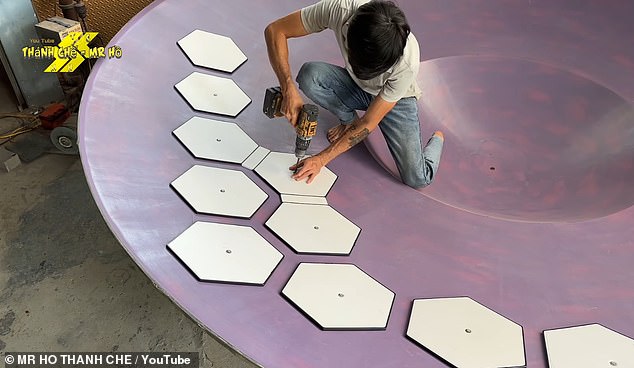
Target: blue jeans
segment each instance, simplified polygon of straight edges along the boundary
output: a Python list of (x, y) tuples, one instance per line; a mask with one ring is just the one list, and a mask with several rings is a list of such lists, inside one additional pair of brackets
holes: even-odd
[[(399, 170), (401, 179), (405, 184), (414, 188), (425, 187), (431, 183), (433, 176), (433, 169), (429, 162), (425, 159), (421, 142), (420, 125), (418, 114), (417, 101), (415, 97), (402, 98), (379, 124), (388, 146)], [(303, 65), (298, 74), (297, 79), (300, 88), (309, 99), (337, 116), (341, 124), (350, 124), (357, 116), (355, 110), (366, 111), (372, 101), (375, 97), (361, 89), (353, 80), (345, 69), (337, 66), (322, 62), (308, 62)]]

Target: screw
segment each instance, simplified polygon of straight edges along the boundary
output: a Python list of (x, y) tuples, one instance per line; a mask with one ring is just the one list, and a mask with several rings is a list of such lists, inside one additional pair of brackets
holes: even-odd
[(344, 294), (342, 293), (338, 293), (338, 297), (339, 297), (343, 298), (344, 296)]
[(219, 138), (216, 139), (217, 142), (221, 142), (222, 140)]
[(231, 254), (233, 252), (229, 249), (227, 249), (226, 252), (227, 254)]
[(618, 365), (616, 361), (611, 361), (609, 362), (611, 366), (617, 366)]
[(315, 231), (316, 230), (319, 230), (319, 226), (314, 226)]
[(221, 194), (222, 193), (225, 193), (225, 189), (220, 189)]
[(466, 330), (465, 328), (465, 332), (469, 334), (472, 333), (472, 330), (467, 328)]

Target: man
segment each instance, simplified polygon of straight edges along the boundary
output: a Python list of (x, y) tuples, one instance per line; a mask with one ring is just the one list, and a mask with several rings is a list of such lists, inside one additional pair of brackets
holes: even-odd
[[(303, 65), (297, 76), (298, 85), (307, 97), (339, 118), (341, 124), (329, 130), (327, 135), (330, 145), (317, 155), (302, 160), (297, 166), (298, 170), (292, 178), (310, 183), (325, 165), (339, 155), (366, 138), (378, 125), (381, 129), (404, 183), (416, 189), (430, 184), (438, 168), (444, 140), (443, 133), (436, 131), (425, 147), (421, 147), (420, 128), (417, 105), (421, 92), (416, 82), (419, 65), (419, 47), (402, 11), (393, 2), (376, 0), (323, 0), (277, 20), (266, 27), (265, 36), (270, 62), (279, 81), (283, 96), (282, 111), (291, 124), (295, 125), (299, 111), (304, 103), (292, 78), (288, 58), (288, 39), (322, 31), (327, 28), (333, 31), (342, 52), (345, 68), (321, 62), (309, 62)], [(367, 111), (360, 118), (356, 110)]]

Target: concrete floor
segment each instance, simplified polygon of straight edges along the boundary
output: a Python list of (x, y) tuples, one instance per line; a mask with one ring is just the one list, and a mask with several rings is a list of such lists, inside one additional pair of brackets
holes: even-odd
[[(159, 291), (137, 267), (110, 232), (92, 199), (78, 157), (52, 154), (47, 154), (8, 173), (0, 171), (0, 185), (2, 189), (0, 209), (0, 356), (5, 351), (129, 351), (150, 352), (177, 351), (200, 352), (202, 367), (246, 368), (255, 366), (205, 332)], [(0, 113), (15, 110), (12, 101), (6, 98), (7, 83), (0, 83)], [(0, 133), (10, 128), (7, 122), (0, 120)]]

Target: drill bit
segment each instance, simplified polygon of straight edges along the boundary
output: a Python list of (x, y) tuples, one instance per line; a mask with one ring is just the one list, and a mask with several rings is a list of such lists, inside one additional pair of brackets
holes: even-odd
[(299, 169), (298, 165), (300, 161), (300, 160), (299, 156), (297, 159), (297, 162), (295, 166), (294, 174), (298, 174), (297, 173)]

